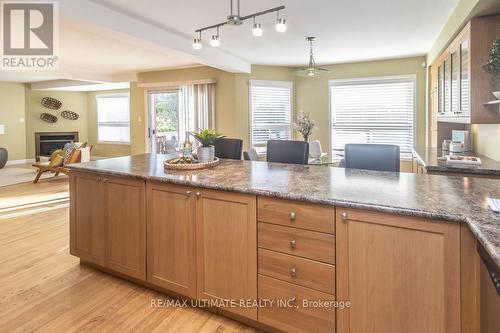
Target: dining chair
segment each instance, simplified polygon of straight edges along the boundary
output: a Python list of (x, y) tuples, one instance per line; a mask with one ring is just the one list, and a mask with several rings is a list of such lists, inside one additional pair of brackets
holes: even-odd
[(256, 150), (257, 149), (251, 148), (247, 151), (245, 151), (243, 152), (244, 160), (256, 161), (260, 161), (260, 159)]
[(241, 160), (242, 148), (243, 141), (241, 139), (227, 138), (223, 138), (218, 140), (214, 143), (215, 149), (215, 156), (219, 158), (228, 159)]
[(266, 158), (267, 162), (287, 163), (294, 164), (308, 164), (309, 150), (309, 146), (308, 142), (303, 141), (287, 140), (269, 140), (267, 143), (267, 154)]
[(341, 167), (357, 169), (373, 170), (378, 171), (385, 171), (400, 172), (400, 148), (398, 145), (376, 144), (345, 144), (345, 158), (340, 164)]

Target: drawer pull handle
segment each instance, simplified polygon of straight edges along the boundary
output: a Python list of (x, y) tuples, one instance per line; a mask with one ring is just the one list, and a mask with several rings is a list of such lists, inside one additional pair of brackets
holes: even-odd
[(289, 215), (290, 220), (293, 221), (296, 219), (296, 214), (295, 212), (291, 212)]
[(196, 196), (199, 197), (203, 196), (202, 195), (202, 193), (200, 192), (196, 192)]
[(290, 301), (289, 300), (291, 306), (296, 306), (297, 304), (297, 300), (296, 296), (295, 296), (291, 298)]
[(296, 249), (297, 242), (295, 241), (297, 240), (291, 240), (290, 243), (291, 250), (292, 248), (293, 250)]
[(348, 219), (348, 214), (346, 212), (342, 212), (341, 215), (341, 219), (345, 221), (349, 220)]
[(104, 182), (108, 182), (109, 179), (107, 178), (102, 178), (101, 180)]
[(296, 277), (298, 276), (298, 272), (296, 268), (292, 268), (290, 272), (291, 277), (297, 278)]
[(187, 190), (186, 193), (187, 196), (189, 196), (193, 193), (189, 190)]

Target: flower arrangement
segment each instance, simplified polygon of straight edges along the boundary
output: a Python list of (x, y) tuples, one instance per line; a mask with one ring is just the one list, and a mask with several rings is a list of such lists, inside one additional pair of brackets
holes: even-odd
[(201, 130), (198, 132), (191, 132), (195, 139), (200, 142), (203, 147), (207, 147), (211, 146), (218, 140), (224, 137), (224, 136), (216, 132), (215, 130), (211, 129), (203, 129), (205, 130)]
[(315, 124), (314, 120), (311, 120), (309, 114), (304, 112), (301, 110), (297, 116), (293, 123), (294, 128), (299, 132), (300, 132), (304, 140), (304, 141), (308, 141), (309, 137), (310, 136), (315, 125)]

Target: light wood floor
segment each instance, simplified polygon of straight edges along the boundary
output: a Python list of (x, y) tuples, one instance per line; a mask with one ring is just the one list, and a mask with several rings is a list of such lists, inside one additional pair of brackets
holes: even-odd
[(28, 183), (0, 188), (0, 332), (133, 332), (254, 332), (256, 331), (236, 322), (200, 309), (175, 307), (151, 308), (151, 301), (158, 298), (165, 299), (164, 295), (116, 278), (79, 264), (79, 259), (69, 254), (69, 217), (68, 204), (64, 200), (68, 192), (68, 179), (66, 177), (34, 184)]

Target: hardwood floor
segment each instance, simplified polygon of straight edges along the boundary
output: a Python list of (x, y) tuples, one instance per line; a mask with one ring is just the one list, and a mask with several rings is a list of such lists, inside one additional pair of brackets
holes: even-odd
[(256, 332), (254, 329), (212, 313), (200, 309), (179, 307), (151, 307), (152, 301), (159, 299), (171, 299), (164, 295), (103, 273), (86, 266), (79, 264), (79, 259), (69, 254), (69, 210), (67, 201), (69, 180), (65, 177), (35, 184), (29, 183), (0, 188), (0, 332), (26, 332), (30, 331), (45, 332), (189, 332)]

